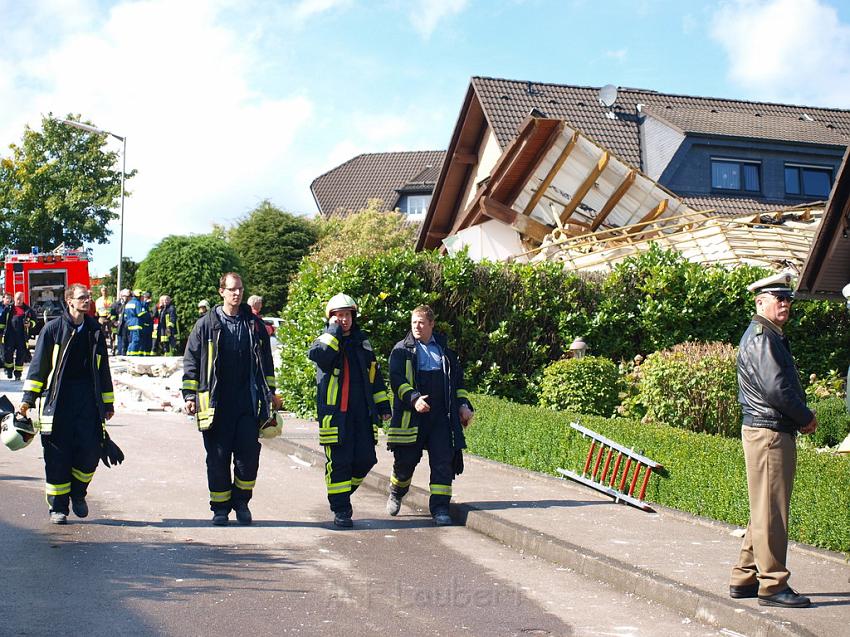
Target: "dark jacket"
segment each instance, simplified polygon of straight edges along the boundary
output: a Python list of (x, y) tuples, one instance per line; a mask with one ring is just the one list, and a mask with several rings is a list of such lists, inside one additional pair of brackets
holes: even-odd
[[(411, 332), (407, 337), (395, 345), (391, 353), (389, 362), (391, 387), (393, 399), (393, 416), (388, 431), (388, 446), (416, 444), (420, 415), (414, 408), (415, 403), (422, 393), (417, 384), (417, 362), (416, 342)], [(450, 403), (446, 417), (450, 424), (454, 449), (462, 449), (466, 447), (465, 438), (459, 416), (459, 409), (462, 404), (472, 409), (463, 380), (463, 373), (456, 354), (447, 347), (445, 335), (434, 333), (434, 337), (443, 352), (442, 361), (443, 375), (446, 383), (445, 394)]]
[(810, 422), (814, 415), (806, 406), (806, 398), (801, 386), (788, 341), (779, 328), (770, 321), (756, 314), (742, 337), (737, 357), (737, 370), (739, 389), (738, 399), (742, 406), (744, 426), (763, 427), (782, 432), (793, 433)]
[[(39, 334), (33, 357), (23, 389), (23, 402), (33, 406), (39, 401), (38, 411), (42, 434), (51, 433), (60, 388), (63, 382), (64, 368), (68, 346), (72, 338), (77, 338), (77, 331), (67, 311), (61, 316), (49, 321)], [(88, 337), (92, 377), (98, 410), (102, 422), (105, 418), (105, 413), (113, 411), (114, 396), (105, 339), (97, 319), (85, 314), (84, 319), (87, 328), (85, 332)]]
[(173, 303), (170, 303), (160, 310), (158, 318), (157, 333), (160, 340), (162, 340), (164, 336), (166, 340), (170, 337), (177, 338), (177, 316), (175, 307)]
[[(214, 307), (196, 322), (187, 342), (183, 362), (184, 370), (182, 388), (184, 399), (194, 398), (196, 402), (196, 421), (201, 432), (208, 429), (212, 424), (219, 395), (218, 387), (219, 371), (217, 365), (219, 353), (219, 342), (222, 326), (216, 312)], [(273, 393), (275, 386), (274, 368), (269, 338), (263, 322), (254, 316), (249, 305), (242, 303), (239, 308), (240, 313), (249, 326), (248, 331), (252, 350), (251, 365), (251, 377), (257, 383), (261, 398), (258, 402), (256, 414), (259, 420), (265, 420), (269, 414), (269, 407), (266, 397)]]
[(323, 333), (313, 343), (308, 351), (308, 358), (316, 364), (317, 404), (317, 414), (320, 427), (319, 433), (320, 443), (324, 445), (334, 445), (344, 438), (345, 419), (339, 409), (342, 396), (341, 388), (344, 382), (342, 351), (348, 341), (355, 346), (347, 351), (356, 351), (356, 360), (349, 360), (349, 369), (351, 374), (360, 374), (365, 391), (368, 408), (377, 442), (377, 428), (381, 415), (389, 415), (391, 410), (384, 380), (371, 345), (364, 333), (354, 325), (349, 336), (344, 338), (340, 324), (329, 324)]
[(21, 307), (23, 310), (23, 314), (15, 316), (15, 308), (14, 304), (8, 306), (5, 315), (5, 333), (8, 334), (13, 331), (17, 336), (22, 337), (26, 340), (28, 335), (26, 327), (27, 321), (35, 321), (37, 316), (30, 306), (24, 303)]

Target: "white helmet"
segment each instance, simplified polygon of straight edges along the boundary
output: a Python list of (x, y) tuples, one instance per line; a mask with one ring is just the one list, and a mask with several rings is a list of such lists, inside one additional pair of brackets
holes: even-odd
[(36, 431), (31, 420), (17, 413), (13, 414), (6, 414), (2, 419), (0, 426), (0, 439), (4, 445), (13, 451), (19, 450), (29, 445), (36, 436)]
[(358, 308), (356, 301), (350, 296), (341, 292), (331, 298), (326, 305), (325, 312), (326, 318), (330, 318), (332, 312), (345, 309), (351, 310), (356, 315)]
[(271, 415), (267, 421), (261, 425), (259, 438), (273, 438), (281, 435), (283, 430), (283, 414), (279, 411), (273, 410)]

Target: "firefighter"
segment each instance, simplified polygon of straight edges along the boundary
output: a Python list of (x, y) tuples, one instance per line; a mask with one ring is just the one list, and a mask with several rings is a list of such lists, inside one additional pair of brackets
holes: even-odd
[(142, 347), (142, 331), (143, 327), (142, 320), (147, 311), (144, 305), (138, 295), (139, 290), (128, 291), (129, 295), (124, 304), (123, 317), (127, 332), (127, 349), (126, 354), (129, 356), (139, 356), (144, 355)]
[(160, 308), (158, 320), (157, 333), (157, 340), (159, 344), (160, 352), (164, 355), (174, 355), (177, 345), (177, 317), (176, 310), (170, 296), (166, 295), (161, 295), (159, 302)]
[(24, 301), (24, 292), (17, 292), (14, 297), (14, 304), (9, 307), (4, 335), (4, 359), (7, 378), (12, 378), (14, 373), (15, 380), (21, 380), (24, 364), (28, 362), (29, 355), (27, 344), (29, 331), (31, 324), (36, 318), (36, 314)]
[(107, 437), (104, 424), (114, 413), (113, 389), (104, 336), (97, 320), (88, 315), (92, 297), (83, 284), (72, 284), (64, 291), (67, 310), (61, 317), (49, 322), (40, 333), (33, 360), (23, 387), (23, 397), (19, 412), (26, 417), (29, 409), (39, 400), (39, 416), (46, 476), (46, 492), (51, 524), (66, 524), (70, 504), (75, 516), (82, 518), (88, 516), (87, 490), (98, 464)]
[(114, 302), (110, 311), (111, 318), (115, 323), (115, 342), (113, 350), (113, 354), (122, 355), (126, 355), (129, 340), (127, 326), (124, 311), (126, 302), (130, 299), (131, 293), (129, 289), (122, 289), (119, 294), (119, 299)]
[(148, 356), (154, 355), (154, 348), (153, 339), (155, 310), (152, 306), (152, 294), (148, 290), (141, 293), (141, 300), (144, 307), (143, 314), (139, 316), (142, 327), (141, 334), (141, 350), (143, 355)]
[[(242, 303), (243, 283), (239, 274), (231, 272), (221, 276), (219, 292), (223, 301), (196, 322), (189, 337), (184, 356), (183, 392), (187, 413), (194, 415), (204, 441), (211, 509), (213, 513), (212, 524), (222, 526), (227, 524), (230, 511), (235, 511), (237, 521), (244, 525), (252, 524), (252, 515), (248, 506), (256, 480), (261, 446), (258, 439), (260, 427), (271, 415), (270, 406), (278, 410), (282, 402), (274, 393), (274, 370), (269, 339), (262, 321), (255, 317), (247, 304)], [(230, 468), (231, 460), (234, 466), (233, 476)]]
[(427, 448), (431, 473), (429, 510), (437, 526), (452, 525), (449, 509), (453, 478), (463, 471), (462, 451), (466, 446), (463, 430), (472, 422), (473, 410), (463, 383), (463, 373), (456, 354), (447, 347), (445, 336), (434, 333), (434, 312), (428, 305), (421, 305), (411, 312), (411, 332), (395, 345), (390, 356), (390, 379), (394, 400), (392, 424), (388, 429), (388, 447), (395, 456), (386, 511), (393, 516), (398, 514), (402, 499), (409, 489), (415, 468), (422, 456), (423, 450)]
[(2, 303), (0, 306), (0, 346), (3, 343), (5, 330), (8, 320), (9, 313), (13, 304), (13, 299), (12, 294), (8, 292), (4, 292), (2, 296)]
[(379, 365), (367, 337), (356, 324), (358, 308), (355, 300), (345, 294), (336, 294), (326, 305), (327, 324), (325, 330), (313, 343), (307, 355), (316, 364), (317, 408), (319, 423), (319, 442), (324, 446), (326, 459), (325, 474), (328, 501), (334, 516), (334, 525), (343, 528), (353, 527), (351, 496), (377, 461), (375, 449), (378, 439), (378, 425), (381, 420), (389, 420), (391, 416), (389, 399)]
[(108, 295), (108, 291), (106, 286), (100, 286), (100, 295), (95, 301), (95, 313), (99, 322), (102, 327), (107, 343), (108, 350), (113, 340), (111, 320), (111, 309), (114, 301)]

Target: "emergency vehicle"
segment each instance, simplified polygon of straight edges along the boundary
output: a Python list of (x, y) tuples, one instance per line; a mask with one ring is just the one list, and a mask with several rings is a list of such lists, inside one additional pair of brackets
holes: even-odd
[(24, 300), (34, 311), (38, 317), (35, 328), (31, 330), (31, 334), (37, 334), (48, 320), (61, 315), (64, 309), (64, 291), (69, 284), (80, 283), (90, 288), (89, 264), (90, 258), (84, 249), (67, 249), (63, 244), (49, 252), (41, 252), (34, 246), (31, 253), (22, 254), (10, 249), (5, 256), (4, 273), (4, 290), (13, 295), (20, 291), (24, 293)]

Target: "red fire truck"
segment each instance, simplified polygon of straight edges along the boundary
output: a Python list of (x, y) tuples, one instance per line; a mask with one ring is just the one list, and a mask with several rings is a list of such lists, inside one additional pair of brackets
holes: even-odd
[(62, 314), (64, 307), (64, 291), (69, 284), (78, 283), (90, 288), (89, 265), (89, 257), (84, 249), (66, 249), (64, 244), (51, 251), (43, 253), (34, 248), (32, 253), (22, 254), (10, 249), (6, 254), (4, 271), (5, 281), (4, 289), (13, 295), (18, 292), (23, 292), (25, 301), (35, 312), (38, 316), (37, 324), (31, 333), (37, 333), (47, 320)]

